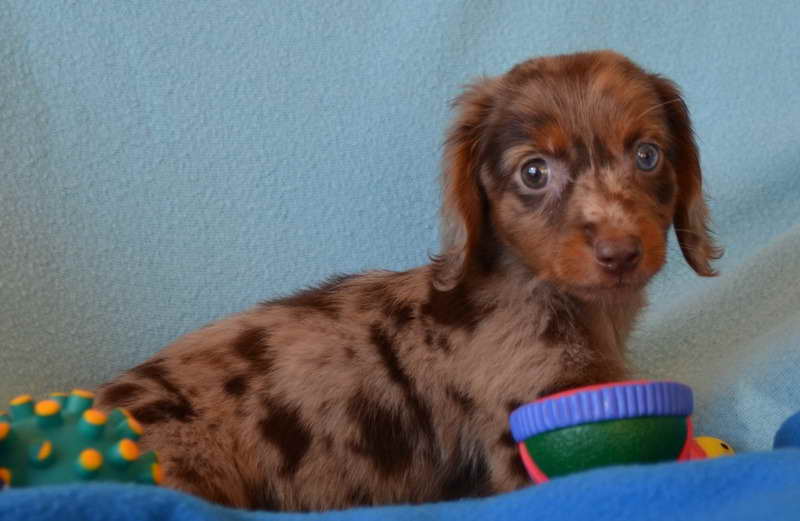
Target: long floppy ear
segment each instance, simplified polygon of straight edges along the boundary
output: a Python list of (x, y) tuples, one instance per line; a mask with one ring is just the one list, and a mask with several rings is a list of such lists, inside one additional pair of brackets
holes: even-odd
[(484, 196), (478, 180), (479, 174), (478, 156), (482, 145), (481, 140), (486, 121), (493, 105), (493, 95), (495, 80), (486, 78), (471, 84), (453, 104), (458, 113), (448, 132), (444, 147), (442, 178), (443, 193), (442, 206), (442, 254), (433, 257), (433, 286), (440, 291), (449, 291), (457, 285), (468, 271), (478, 245), (484, 224)]
[(715, 244), (709, 226), (710, 218), (702, 187), (702, 176), (698, 151), (695, 141), (688, 109), (677, 86), (667, 79), (654, 75), (650, 76), (658, 93), (669, 124), (673, 140), (669, 156), (676, 172), (678, 188), (675, 213), (673, 222), (678, 241), (687, 262), (700, 276), (716, 276), (717, 272), (711, 265), (711, 261), (719, 259), (724, 251)]

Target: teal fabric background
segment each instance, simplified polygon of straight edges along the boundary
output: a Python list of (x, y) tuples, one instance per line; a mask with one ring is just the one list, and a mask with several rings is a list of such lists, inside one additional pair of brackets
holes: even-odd
[(800, 104), (797, 97), (800, 80), (800, 3), (785, 1), (746, 2), (416, 1), (24, 1), (0, 0), (0, 397), (93, 386), (151, 355), (179, 335), (216, 318), (336, 273), (373, 268), (401, 269), (424, 263), (437, 246), (438, 163), (451, 100), (466, 81), (481, 74), (497, 74), (529, 56), (610, 47), (680, 83), (693, 114), (719, 239), (727, 248), (719, 279), (696, 278), (676, 253), (652, 287), (652, 303), (630, 348), (644, 375), (678, 379), (695, 387), (698, 428), (748, 450), (767, 448), (779, 423), (800, 406), (800, 226)]

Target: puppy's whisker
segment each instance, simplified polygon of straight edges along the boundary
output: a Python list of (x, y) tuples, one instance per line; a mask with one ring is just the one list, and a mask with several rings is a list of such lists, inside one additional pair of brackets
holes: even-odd
[(697, 247), (688, 245), (683, 245), (680, 249), (686, 253), (705, 253), (703, 250)]
[(655, 105), (651, 107), (646, 110), (635, 119), (635, 121), (638, 121), (648, 114), (657, 109), (673, 103), (679, 102), (683, 101), (678, 97)]
[(703, 238), (704, 234), (695, 230), (688, 229), (684, 228), (675, 228), (675, 232), (686, 233), (690, 234)]

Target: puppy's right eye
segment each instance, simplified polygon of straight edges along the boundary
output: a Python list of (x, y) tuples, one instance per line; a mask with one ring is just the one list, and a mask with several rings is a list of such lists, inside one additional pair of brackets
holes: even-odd
[(643, 171), (651, 171), (655, 169), (658, 164), (660, 156), (659, 149), (655, 145), (648, 143), (641, 143), (636, 150), (636, 163), (638, 168)]
[(525, 163), (521, 170), (521, 177), (524, 184), (531, 189), (538, 190), (544, 188), (548, 183), (550, 175), (549, 167), (546, 161), (541, 158), (535, 158)]

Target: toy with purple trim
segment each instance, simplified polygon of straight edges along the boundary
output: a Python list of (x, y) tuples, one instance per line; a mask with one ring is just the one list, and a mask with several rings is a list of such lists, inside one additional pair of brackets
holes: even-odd
[(521, 457), (530, 476), (537, 483), (543, 483), (552, 478), (609, 465), (661, 462), (679, 460), (701, 459), (734, 453), (726, 443), (715, 438), (694, 438), (691, 417), (693, 409), (693, 394), (688, 386), (676, 382), (643, 380), (611, 383), (580, 388), (548, 396), (520, 407), (511, 413), (510, 422), (512, 435), (519, 446)]

